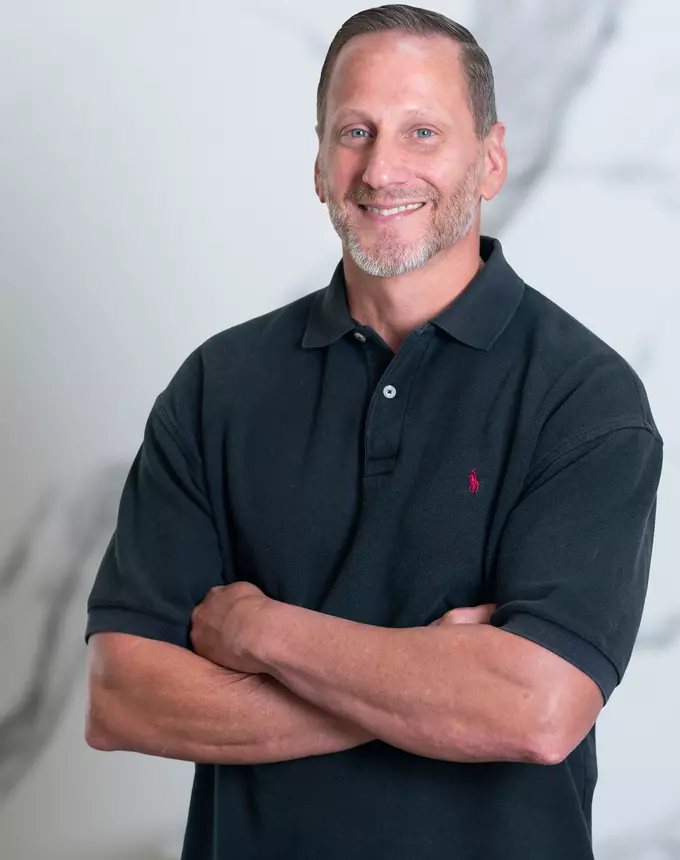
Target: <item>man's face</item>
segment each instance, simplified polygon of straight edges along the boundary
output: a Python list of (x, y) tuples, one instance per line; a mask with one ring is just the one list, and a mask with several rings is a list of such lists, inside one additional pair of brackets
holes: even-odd
[[(396, 276), (425, 265), (434, 255), (466, 236), (478, 212), (480, 196), (492, 197), (497, 188), (489, 185), (485, 144), (476, 137), (457, 45), (445, 36), (419, 37), (391, 32), (358, 36), (343, 47), (333, 71), (328, 94), (325, 128), (315, 168), (315, 182), (319, 198), (328, 205), (332, 224), (356, 265), (369, 274), (383, 277)], [(414, 207), (396, 213), (388, 211), (399, 205)]]

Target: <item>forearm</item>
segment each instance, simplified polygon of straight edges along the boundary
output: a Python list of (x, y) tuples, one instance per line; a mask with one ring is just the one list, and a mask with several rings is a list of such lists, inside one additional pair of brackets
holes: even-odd
[(342, 751), (375, 739), (368, 731), (299, 697), (275, 679), (265, 675), (252, 675), (219, 667), (189, 651), (166, 643), (118, 634), (99, 634), (108, 637), (105, 660), (93, 639), (88, 649), (88, 673), (90, 680), (87, 738), (89, 744), (98, 749), (132, 751), (174, 759), (219, 764), (250, 764), (274, 762)]
[(418, 755), (460, 762), (503, 761), (538, 761), (550, 728), (549, 714), (543, 711), (535, 676), (536, 663), (527, 659), (527, 649), (536, 647), (522, 638), (486, 625), (462, 625), (454, 627), (380, 628), (277, 602), (253, 648), (264, 669), (301, 697), (359, 725), (387, 743)]

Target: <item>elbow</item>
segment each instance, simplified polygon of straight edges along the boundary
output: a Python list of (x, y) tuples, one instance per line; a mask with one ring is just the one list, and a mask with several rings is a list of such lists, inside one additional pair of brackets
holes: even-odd
[(88, 652), (87, 678), (85, 702), (85, 715), (84, 740), (90, 748), (100, 751), (114, 751), (122, 748), (116, 741), (114, 730), (114, 715), (120, 710), (120, 705), (117, 699), (117, 690), (116, 685), (111, 679), (101, 658), (89, 647)]
[(542, 700), (544, 706), (534, 720), (529, 745), (533, 759), (537, 764), (552, 765), (563, 763), (579, 745), (591, 730), (603, 705), (603, 699), (600, 691), (594, 687), (588, 691), (588, 696), (573, 695), (567, 687), (566, 692), (558, 687), (549, 692)]
[(121, 748), (115, 742), (109, 726), (103, 716), (105, 712), (105, 707), (100, 699), (100, 694), (90, 685), (87, 696), (84, 737), (86, 743), (90, 748), (100, 751), (113, 751)]
[(535, 738), (530, 746), (531, 752), (531, 761), (536, 764), (544, 765), (548, 766), (562, 763), (572, 750), (567, 750), (560, 738), (549, 736), (540, 739), (540, 743), (537, 743)]
[(87, 723), (85, 729), (84, 738), (87, 745), (94, 750), (103, 751), (113, 751), (117, 748), (109, 739), (106, 735)]
[(576, 734), (563, 725), (559, 725), (551, 730), (538, 735), (539, 742), (533, 745), (532, 750), (535, 763), (546, 765), (555, 765), (564, 762), (582, 741), (587, 732), (580, 732)]
[(565, 729), (563, 716), (557, 704), (557, 698), (551, 694), (549, 698), (540, 699), (529, 728), (525, 735), (526, 748), (529, 752), (529, 759), (532, 763), (549, 766), (562, 763), (572, 751), (573, 747), (569, 742)]

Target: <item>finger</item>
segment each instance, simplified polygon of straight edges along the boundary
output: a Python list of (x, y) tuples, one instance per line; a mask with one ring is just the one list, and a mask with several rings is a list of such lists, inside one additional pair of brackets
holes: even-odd
[(471, 607), (459, 607), (449, 611), (439, 620), (444, 624), (474, 624), (489, 623), (492, 615), (497, 608), (496, 604), (482, 604), (482, 605)]

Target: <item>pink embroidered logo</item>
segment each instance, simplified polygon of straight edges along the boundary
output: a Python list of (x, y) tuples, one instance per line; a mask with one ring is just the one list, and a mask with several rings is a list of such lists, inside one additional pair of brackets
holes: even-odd
[(469, 476), (469, 484), (468, 489), (469, 493), (477, 493), (479, 488), (480, 484), (477, 478), (476, 469), (473, 469)]

